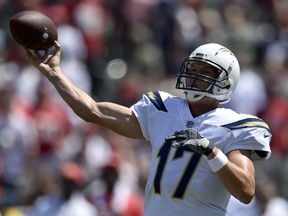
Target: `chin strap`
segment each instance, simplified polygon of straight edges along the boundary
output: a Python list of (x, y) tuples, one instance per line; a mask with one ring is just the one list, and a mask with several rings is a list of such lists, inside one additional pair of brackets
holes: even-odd
[(205, 95), (197, 94), (199, 95), (195, 94), (193, 96), (191, 93), (190, 95), (188, 91), (184, 91), (185, 96), (188, 101), (195, 102), (201, 100), (204, 96)]

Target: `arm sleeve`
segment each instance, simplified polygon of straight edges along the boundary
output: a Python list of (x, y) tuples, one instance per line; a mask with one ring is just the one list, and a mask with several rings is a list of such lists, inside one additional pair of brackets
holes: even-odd
[(235, 137), (235, 141), (228, 146), (226, 150), (228, 152), (239, 149), (251, 150), (252, 152), (251, 156), (252, 160), (259, 160), (268, 159), (271, 155), (270, 143), (272, 138), (271, 133), (267, 130), (263, 128), (256, 128), (251, 127), (253, 128), (246, 128), (242, 129), (234, 130), (233, 131)]

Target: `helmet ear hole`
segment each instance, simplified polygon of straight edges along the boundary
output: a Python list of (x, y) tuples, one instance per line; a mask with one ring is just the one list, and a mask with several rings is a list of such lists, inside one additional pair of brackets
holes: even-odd
[[(225, 81), (227, 79), (224, 79), (228, 77), (227, 76), (225, 72), (223, 70), (219, 75), (218, 80), (222, 82)], [(223, 80), (223, 81), (222, 81), (222, 80)]]
[(230, 78), (229, 80), (225, 72), (223, 72), (225, 71), (221, 72), (218, 78), (218, 80), (216, 84), (216, 86), (215, 84), (212, 92), (216, 95), (223, 94), (224, 94), (229, 90), (232, 84)]
[(227, 85), (228, 89), (232, 88), (232, 87), (234, 83), (233, 84), (233, 79), (230, 78), (228, 79), (229, 85)]

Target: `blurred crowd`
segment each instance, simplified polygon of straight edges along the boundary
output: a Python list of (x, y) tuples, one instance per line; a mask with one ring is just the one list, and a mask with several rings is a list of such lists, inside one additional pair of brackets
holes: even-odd
[(162, 90), (181, 96), (175, 89), (175, 77), (183, 60), (188, 57), (192, 50), (201, 44), (209, 42), (216, 42), (228, 47), (236, 54), (241, 66), (241, 78), (232, 100), (226, 106), (240, 112), (257, 115), (267, 122), (273, 135), (271, 146), (273, 156), (267, 161), (255, 163), (256, 169), (256, 196), (252, 203), (245, 207), (232, 198), (228, 211), (230, 216), (242, 215), (249, 216), (276, 216), (288, 215), (288, 158), (288, 0), (282, 0), (101, 0), (0, 0), (0, 216), (7, 216), (124, 216), (143, 216), (143, 196), (150, 163), (150, 145), (144, 141), (127, 139), (112, 132), (85, 122), (79, 118), (67, 107), (53, 88), (23, 57), (23, 50), (12, 40), (9, 30), (9, 18), (22, 10), (36, 10), (42, 12), (52, 18), (57, 26), (59, 36), (58, 40), (62, 47), (62, 67), (66, 74), (80, 87), (92, 96), (95, 100), (116, 102), (123, 105), (130, 106), (138, 100), (144, 92), (155, 90)]

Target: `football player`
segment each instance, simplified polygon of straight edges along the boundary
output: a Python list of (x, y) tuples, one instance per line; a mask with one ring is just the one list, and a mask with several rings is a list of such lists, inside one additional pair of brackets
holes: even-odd
[(45, 56), (41, 56), (26, 50), (27, 59), (46, 76), (69, 106), (83, 119), (111, 130), (126, 137), (138, 139), (145, 139), (151, 143), (152, 151), (151, 166), (145, 192), (145, 215), (150, 216), (172, 215), (215, 216), (226, 216), (226, 208), (231, 195), (246, 204), (251, 201), (255, 193), (255, 169), (252, 161), (267, 159), (271, 155), (270, 146), (271, 134), (268, 125), (258, 117), (244, 114), (240, 114), (230, 109), (220, 108), (219, 104), (229, 101), (239, 79), (240, 70), (238, 60), (231, 51), (221, 45), (212, 43), (203, 45), (195, 49), (183, 63), (181, 69), (177, 75), (176, 88), (184, 92), (185, 98), (180, 98), (161, 91), (148, 92), (135, 104), (129, 108), (111, 102), (96, 102), (86, 93), (73, 84), (61, 69), (60, 57), (61, 53), (61, 46), (55, 41), (56, 53), (46, 52)]

